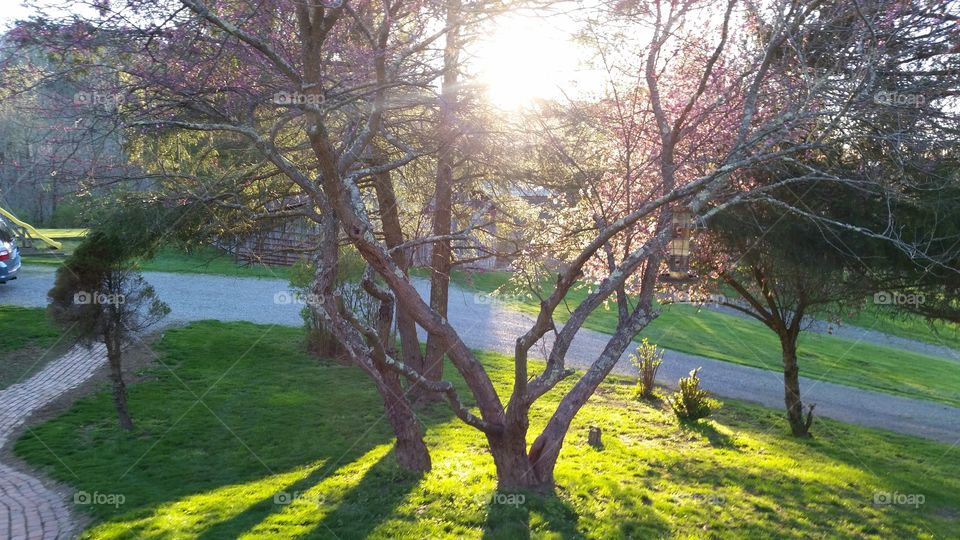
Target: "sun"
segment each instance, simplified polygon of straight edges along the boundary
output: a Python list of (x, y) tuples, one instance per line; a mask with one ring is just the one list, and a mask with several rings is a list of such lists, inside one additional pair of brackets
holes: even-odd
[(585, 50), (573, 43), (566, 21), (522, 14), (508, 14), (495, 21), (486, 37), (475, 44), (471, 49), (475, 74), (486, 89), (488, 99), (496, 106), (506, 109), (519, 109), (538, 99), (560, 99), (569, 94), (578, 92), (583, 83), (591, 78), (582, 67), (585, 57)]

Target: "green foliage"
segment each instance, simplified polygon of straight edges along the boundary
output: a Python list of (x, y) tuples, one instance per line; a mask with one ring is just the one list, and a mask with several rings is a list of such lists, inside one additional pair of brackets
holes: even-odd
[[(366, 262), (353, 246), (345, 246), (340, 249), (337, 264), (337, 285), (349, 282), (358, 282), (362, 276), (363, 272), (366, 267)], [(311, 286), (315, 276), (315, 265), (305, 257), (297, 261), (289, 270), (289, 279), (291, 287), (298, 290), (304, 291)]]
[(289, 281), (291, 286), (295, 289), (303, 290), (309, 287), (314, 279), (315, 267), (307, 258), (302, 257), (289, 269)]
[[(166, 235), (177, 230), (182, 222), (186, 226), (189, 207), (166, 208), (158, 203), (140, 203), (118, 205), (111, 213), (102, 215), (100, 220), (57, 270), (54, 285), (48, 293), (51, 302), (47, 312), (55, 322), (72, 335), (84, 341), (99, 339), (110, 329), (132, 329), (142, 322), (157, 320), (169, 312), (169, 308), (157, 300), (153, 291), (139, 276), (129, 274), (139, 259), (152, 256)], [(126, 302), (114, 301), (105, 304), (97, 301), (78, 302), (78, 298), (97, 299), (100, 295), (114, 299), (126, 297)], [(117, 322), (120, 315), (128, 318), (122, 324)], [(136, 307), (143, 307), (145, 312), (138, 312)]]
[[(14, 447), (17, 455), (78, 491), (124, 494), (126, 504), (76, 506), (75, 510), (92, 518), (82, 538), (211, 538), (463, 538), (467, 539), (566, 538), (946, 538), (955, 537), (960, 496), (960, 461), (944, 458), (947, 445), (823, 419), (825, 436), (798, 442), (784, 429), (780, 412), (730, 400), (707, 421), (679, 427), (669, 409), (631, 399), (633, 381), (612, 376), (574, 420), (556, 471), (557, 497), (529, 495), (521, 506), (491, 503), (496, 473), (482, 434), (454, 419), (444, 404), (420, 411), (435, 469), (420, 478), (404, 474), (393, 461), (391, 428), (383, 419), (382, 401), (364, 374), (306, 354), (300, 349), (301, 329), (206, 321), (167, 331), (156, 348), (166, 366), (155, 365), (141, 382), (130, 386), (130, 408), (137, 412), (139, 431), (132, 437), (116, 427), (109, 390), (80, 399), (63, 414), (27, 431)], [(512, 358), (478, 352), (498, 391), (508, 391), (513, 382)], [(531, 430), (539, 430), (573, 380), (569, 380), (534, 405)], [(876, 493), (924, 493), (927, 502), (921, 506), (874, 506)], [(589, 425), (602, 425), (609, 434), (602, 453), (585, 444)], [(276, 494), (297, 492), (302, 496), (289, 504), (276, 504)], [(206, 407), (195, 405), (197, 389), (203, 389)]]
[(654, 392), (655, 386), (656, 374), (663, 360), (663, 352), (658, 348), (656, 344), (649, 342), (648, 338), (643, 338), (640, 344), (630, 356), (630, 361), (638, 369), (639, 373), (636, 392), (637, 396), (646, 399), (652, 399), (656, 397)]
[[(344, 246), (339, 250), (336, 283), (346, 303), (353, 308), (363, 308), (367, 299), (367, 294), (355, 286), (360, 279), (366, 264), (361, 255), (351, 246)], [(324, 328), (322, 322), (308, 304), (304, 301), (304, 306), (300, 311), (306, 332), (306, 343), (308, 351), (320, 356), (337, 357), (342, 353), (339, 345), (330, 331)], [(301, 299), (311, 299), (313, 282), (315, 277), (315, 265), (306, 258), (302, 258), (290, 269), (289, 276), (290, 286)]]
[[(324, 328), (319, 319), (309, 305), (304, 305), (299, 312), (304, 322), (305, 336), (305, 342), (308, 351), (318, 356), (329, 357), (338, 357), (340, 352), (338, 345), (331, 332)], [(291, 288), (303, 298), (310, 298), (315, 272), (315, 265), (305, 257), (298, 260), (289, 270), (289, 280)]]
[(716, 401), (711, 399), (706, 391), (700, 387), (700, 379), (698, 375), (699, 368), (690, 372), (689, 377), (684, 377), (679, 380), (678, 389), (668, 400), (672, 409), (677, 417), (682, 422), (693, 422), (710, 416), (713, 408), (717, 405)]
[(87, 204), (83, 198), (75, 195), (69, 195), (60, 200), (57, 204), (52, 214), (47, 221), (46, 226), (52, 228), (68, 228), (87, 227), (92, 223)]

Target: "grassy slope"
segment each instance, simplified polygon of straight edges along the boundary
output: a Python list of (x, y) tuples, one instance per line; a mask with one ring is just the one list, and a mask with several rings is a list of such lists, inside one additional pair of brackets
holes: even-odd
[[(803, 333), (800, 340), (800, 373), (807, 377), (868, 389), (956, 405), (960, 405), (960, 364), (950, 360), (813, 333)], [(685, 305), (664, 306), (661, 316), (640, 334), (665, 348), (745, 365), (778, 371), (782, 370), (779, 341), (773, 333), (759, 322)], [(456, 273), (453, 280), (463, 286), (484, 291), (493, 291), (507, 282), (510, 275), (502, 272), (472, 274)], [(606, 309), (602, 308), (590, 316), (584, 327), (609, 334), (616, 326), (616, 308), (612, 304)], [(586, 289), (571, 290), (567, 305), (558, 309), (558, 319), (563, 320), (586, 297)], [(536, 316), (539, 307), (534, 299), (511, 302), (511, 308)], [(876, 316), (887, 324), (881, 331), (894, 324), (907, 325), (909, 320), (902, 321)]]
[(879, 309), (868, 308), (862, 312), (848, 318), (847, 323), (897, 336), (960, 350), (960, 325), (949, 323), (937, 323), (932, 325), (921, 317), (914, 315), (894, 315)]
[[(245, 277), (261, 277), (289, 280), (289, 268), (256, 264), (245, 264), (236, 262), (230, 255), (212, 247), (205, 247), (189, 253), (173, 248), (164, 248), (152, 259), (140, 262), (140, 270), (147, 271), (223, 275)], [(70, 254), (79, 242), (78, 240), (64, 240), (64, 250), (59, 251), (44, 249), (24, 255), (22, 260), (26, 264), (45, 264), (58, 265)]]
[[(920, 316), (908, 314), (898, 314), (869, 305), (864, 310), (846, 317), (843, 322), (846, 324), (874, 330), (892, 335), (938, 345), (960, 349), (960, 325), (945, 323), (939, 323), (932, 325)], [(495, 290), (507, 283), (511, 275), (507, 272), (493, 272), (471, 273), (455, 271), (453, 275), (453, 281), (463, 286), (487, 292)], [(606, 324), (610, 328), (615, 327), (615, 312), (606, 317), (601, 316), (596, 319), (598, 328)], [(515, 306), (534, 313), (538, 307), (535, 302), (530, 301)], [(576, 292), (571, 297), (576, 301), (571, 304), (572, 310), (583, 296), (582, 292)], [(427, 273), (423, 271), (422, 276), (427, 277)]]
[(25, 379), (37, 372), (49, 361), (57, 356), (56, 351), (48, 350), (56, 344), (60, 334), (54, 326), (49, 322), (43, 309), (0, 305), (0, 390)]
[(141, 266), (144, 271), (185, 273), (212, 274), (245, 277), (262, 277), (288, 280), (290, 268), (286, 267), (238, 263), (229, 254), (212, 247), (207, 247), (188, 253), (170, 248), (162, 249), (154, 259), (143, 262)]
[[(960, 464), (944, 445), (823, 420), (817, 424), (818, 439), (800, 442), (789, 437), (779, 413), (730, 401), (710, 422), (684, 430), (662, 409), (632, 401), (628, 383), (617, 378), (607, 383), (574, 422), (557, 471), (559, 497), (530, 497), (520, 506), (487, 503), (494, 486), (493, 466), (479, 433), (451, 419), (442, 404), (424, 414), (435, 469), (420, 479), (398, 471), (391, 458), (389, 428), (381, 416), (382, 406), (369, 382), (356, 370), (316, 361), (299, 352), (300, 333), (293, 329), (207, 322), (168, 332), (158, 348), (172, 372), (160, 367), (131, 389), (131, 408), (139, 427), (133, 437), (118, 432), (107, 391), (80, 401), (63, 415), (32, 430), (16, 443), (17, 454), (84, 492), (125, 495), (125, 504), (82, 506), (95, 520), (86, 533), (87, 538), (524, 538), (576, 538), (729, 537), (784, 538), (945, 537), (956, 533), (960, 518)], [(873, 506), (875, 492), (924, 495), (922, 506)], [(501, 391), (509, 386), (510, 363), (502, 356), (482, 355)], [(600, 452), (585, 445), (587, 425), (603, 426), (605, 446)], [(544, 412), (557, 406), (557, 393), (550, 393), (535, 407), (535, 427), (541, 425)], [(275, 504), (275, 493), (300, 493), (293, 505)]]

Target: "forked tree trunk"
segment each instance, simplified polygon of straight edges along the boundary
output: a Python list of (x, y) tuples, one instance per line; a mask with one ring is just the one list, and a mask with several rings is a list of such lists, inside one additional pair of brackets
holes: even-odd
[(495, 464), (499, 491), (509, 492), (527, 490), (546, 493), (553, 489), (552, 480), (546, 484), (540, 478), (534, 468), (533, 462), (535, 457), (528, 454), (526, 441), (529, 424), (528, 417), (529, 407), (519, 403), (515, 398), (508, 407), (503, 432), (499, 434), (487, 434), (489, 448)]
[[(541, 433), (527, 451), (526, 446), (526, 437), (529, 425), (529, 407), (520, 396), (514, 393), (507, 408), (504, 433), (499, 436), (487, 436), (497, 469), (498, 488), (505, 491), (521, 489), (545, 493), (552, 492), (555, 486), (554, 471), (566, 436), (574, 418), (609, 374), (635, 335), (652, 321), (655, 315), (651, 313), (649, 293), (642, 293), (640, 302), (627, 319), (622, 321), (597, 360), (563, 397)], [(650, 265), (649, 273), (656, 271), (656, 265)]]
[(797, 356), (797, 336), (781, 335), (781, 342), (784, 371), (785, 404), (789, 423), (794, 436), (803, 437), (809, 436), (810, 421), (812, 417), (805, 419), (800, 390), (799, 371)]
[(122, 348), (119, 342), (112, 336), (106, 336), (105, 342), (107, 349), (108, 361), (110, 368), (113, 391), (113, 399), (119, 423), (120, 428), (126, 431), (132, 431), (134, 427), (128, 406), (127, 395), (122, 369)]
[[(395, 455), (400, 466), (412, 472), (425, 472), (431, 470), (431, 460), (429, 452), (424, 441), (424, 430), (407, 397), (398, 375), (387, 367), (376, 362), (369, 358), (356, 356), (370, 351), (361, 344), (363, 340), (353, 331), (348, 322), (341, 318), (330, 322), (332, 332), (340, 342), (347, 358), (355, 365), (364, 370), (373, 381), (384, 404), (385, 414), (396, 436)], [(325, 304), (334, 305), (333, 296), (328, 294)], [(341, 317), (332, 310), (326, 312), (332, 317)]]
[[(316, 255), (316, 273), (312, 289), (315, 302), (323, 298), (323, 305), (311, 306), (318, 311), (325, 313), (332, 332), (355, 364), (359, 365), (373, 380), (385, 406), (385, 413), (397, 438), (395, 455), (400, 466), (411, 471), (421, 472), (431, 469), (430, 455), (423, 440), (423, 430), (407, 400), (397, 375), (369, 358), (370, 351), (360, 334), (340, 313), (336, 304), (335, 285), (338, 263), (338, 240), (341, 224), (333, 208), (326, 207), (326, 198), (315, 195), (314, 201), (322, 205), (319, 222), (321, 240)], [(321, 89), (320, 54), (324, 31), (320, 25), (327, 24), (336, 17), (311, 18), (309, 10), (298, 10), (298, 21), (305, 32), (304, 55), (305, 82), (309, 83), (310, 91), (318, 95)], [(319, 163), (319, 176), (332, 194), (336, 194), (329, 184), (339, 178), (335, 153), (321, 134), (322, 122), (318, 115), (310, 112), (307, 132)], [(381, 71), (385, 68), (384, 54), (374, 61)], [(356, 224), (352, 224), (351, 234), (357, 234)]]

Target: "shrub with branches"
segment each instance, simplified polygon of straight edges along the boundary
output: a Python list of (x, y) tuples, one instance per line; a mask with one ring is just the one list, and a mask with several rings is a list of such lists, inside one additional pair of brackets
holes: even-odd
[(716, 401), (710, 398), (708, 392), (700, 387), (699, 368), (691, 371), (688, 377), (684, 377), (679, 380), (678, 390), (669, 400), (672, 409), (681, 422), (692, 422), (709, 416), (714, 408), (718, 405)]
[(649, 342), (648, 338), (643, 338), (640, 345), (637, 347), (635, 352), (630, 355), (630, 360), (633, 365), (637, 367), (639, 374), (637, 382), (636, 395), (641, 398), (646, 399), (653, 399), (657, 396), (654, 391), (655, 387), (656, 374), (663, 360), (663, 351), (657, 347), (657, 345)]

